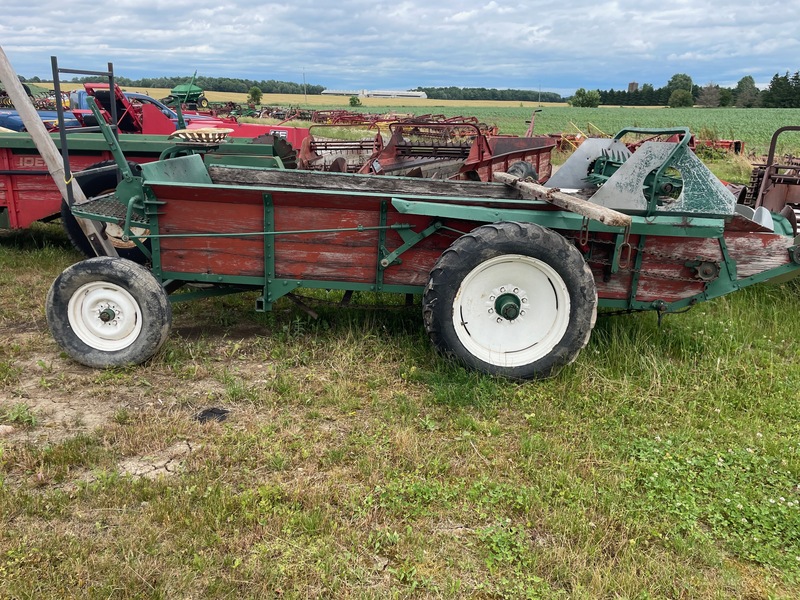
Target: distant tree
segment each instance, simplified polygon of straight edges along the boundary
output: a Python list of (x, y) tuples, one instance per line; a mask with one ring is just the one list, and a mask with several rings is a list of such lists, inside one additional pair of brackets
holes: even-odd
[(772, 79), (768, 87), (762, 94), (763, 106), (767, 108), (790, 108), (798, 105), (793, 88), (788, 72), (782, 76), (775, 74)]
[(698, 98), (698, 104), (708, 108), (714, 108), (720, 106), (720, 87), (712, 83), (709, 83), (701, 89)]
[(426, 92), (428, 99), (484, 100), (526, 101), (531, 102), (562, 102), (563, 100), (558, 93), (534, 90), (505, 89), (501, 90), (493, 88), (460, 88), (452, 86), (448, 87), (424, 87), (420, 86), (411, 91)]
[(691, 92), (686, 89), (676, 89), (669, 96), (668, 104), (671, 108), (692, 107), (694, 102)]
[(588, 91), (583, 88), (579, 88), (569, 102), (570, 105), (576, 107), (586, 107), (595, 108), (599, 106), (601, 98), (599, 90), (592, 90)]
[(356, 96), (351, 96), (349, 99), (349, 105), (352, 107), (357, 107), (362, 105), (361, 100)]
[(735, 100), (735, 106), (743, 108), (750, 108), (756, 106), (758, 100), (759, 92), (755, 84), (753, 77), (748, 75), (739, 80), (734, 92)]
[(668, 88), (671, 94), (677, 90), (684, 90), (692, 92), (693, 86), (692, 78), (686, 74), (679, 73), (672, 76), (668, 82), (666, 87)]
[(248, 96), (248, 102), (256, 105), (260, 104), (263, 94), (262, 90), (257, 86), (253, 86), (249, 89)]
[(653, 85), (649, 83), (646, 83), (641, 86), (640, 91), (641, 95), (642, 105), (647, 106), (651, 106), (656, 104), (657, 100), (654, 89)]
[(728, 88), (720, 88), (719, 106), (724, 107), (729, 107), (733, 105), (734, 101), (734, 94), (732, 90)]

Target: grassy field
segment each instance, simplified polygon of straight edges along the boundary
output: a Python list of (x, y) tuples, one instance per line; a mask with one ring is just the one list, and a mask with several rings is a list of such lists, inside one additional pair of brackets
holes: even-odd
[[(587, 348), (556, 379), (519, 384), (469, 372), (437, 355), (424, 333), (419, 304), (407, 308), (401, 298), (357, 294), (354, 307), (340, 308), (337, 294), (320, 291), (307, 300), (319, 315), (317, 320), (284, 298), (270, 314), (255, 313), (252, 294), (175, 305), (173, 333), (158, 356), (141, 367), (96, 371), (73, 363), (55, 346), (44, 319), (44, 298), (56, 275), (79, 258), (56, 225), (40, 225), (26, 231), (0, 232), (0, 598), (610, 598), (791, 599), (800, 587), (800, 333), (797, 311), (800, 282), (750, 288), (657, 322), (655, 314), (601, 315)], [(577, 123), (605, 113), (631, 115), (635, 109), (578, 109), (551, 107), (536, 118), (562, 111)], [(642, 115), (710, 115), (715, 111), (642, 109)], [(210, 408), (228, 411), (224, 421), (198, 419)], [(481, 108), (462, 105), (441, 109), (470, 115)], [(501, 109), (522, 119), (529, 106)]]
[[(317, 321), (290, 304), (280, 303), (272, 314), (255, 313), (250, 295), (177, 305), (172, 336), (157, 357), (142, 367), (97, 371), (72, 363), (55, 347), (44, 320), (42, 303), (51, 280), (78, 257), (55, 227), (0, 234), (0, 425), (15, 428), (0, 439), (0, 597), (19, 598), (311, 598), (795, 598), (800, 580), (800, 375), (797, 283), (753, 288), (665, 319), (660, 328), (653, 314), (602, 317), (578, 361), (553, 380), (518, 384), (468, 372), (436, 355), (424, 334), (418, 307), (376, 308), (388, 299), (360, 296), (361, 307), (343, 309), (316, 297)], [(212, 406), (230, 411), (225, 422), (198, 422), (197, 415)]]

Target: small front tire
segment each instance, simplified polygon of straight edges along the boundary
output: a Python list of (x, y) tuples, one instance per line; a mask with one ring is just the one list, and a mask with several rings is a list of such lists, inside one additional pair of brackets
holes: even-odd
[(71, 358), (84, 365), (96, 368), (115, 367), (139, 364), (151, 358), (161, 347), (169, 335), (172, 317), (170, 304), (166, 291), (147, 268), (128, 260), (112, 257), (95, 257), (77, 263), (69, 267), (58, 276), (50, 288), (46, 302), (46, 316), (53, 337)]

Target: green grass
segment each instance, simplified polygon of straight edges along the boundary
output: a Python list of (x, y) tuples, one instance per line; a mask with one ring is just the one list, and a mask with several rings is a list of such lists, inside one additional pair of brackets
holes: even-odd
[(18, 403), (7, 407), (0, 406), (0, 423), (5, 423), (27, 427), (34, 427), (37, 423), (37, 418), (35, 414), (27, 404), (23, 403)]
[[(436, 356), (424, 334), (418, 307), (375, 310), (315, 303), (317, 321), (284, 301), (270, 314), (257, 314), (249, 294), (177, 305), (173, 333), (160, 355), (142, 367), (102, 371), (80, 368), (59, 353), (44, 324), (43, 303), (48, 286), (60, 269), (77, 259), (55, 227), (38, 226), (28, 233), (0, 233), (0, 365), (0, 422), (17, 423), (27, 435), (0, 440), (0, 597), (409, 598), (794, 598), (800, 581), (800, 393), (798, 284), (756, 287), (666, 318), (660, 328), (652, 314), (601, 317), (587, 349), (554, 380), (520, 384), (471, 373)], [(47, 438), (58, 425), (50, 411), (36, 408), (42, 399), (83, 406), (85, 413), (108, 412), (103, 422), (63, 437)], [(135, 476), (130, 461), (158, 464), (188, 443), (193, 450), (174, 459), (174, 468), (152, 477)], [(192, 417), (211, 405), (231, 410), (225, 422), (200, 423)], [(361, 295), (356, 301), (368, 305), (387, 299)]]

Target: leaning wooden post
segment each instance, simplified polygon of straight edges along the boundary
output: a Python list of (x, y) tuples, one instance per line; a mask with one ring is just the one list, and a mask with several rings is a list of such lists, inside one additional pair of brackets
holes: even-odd
[[(54, 141), (46, 129), (35, 108), (29, 100), (2, 47), (0, 47), (0, 79), (13, 103), (27, 131), (30, 135), (39, 153), (47, 165), (48, 170), (63, 198), (67, 198), (67, 182), (65, 181), (63, 160)], [(83, 219), (76, 219), (93, 248), (98, 255), (118, 256), (115, 248), (105, 236), (97, 222)], [(79, 204), (86, 201), (85, 196), (77, 182), (72, 180), (74, 202)]]

